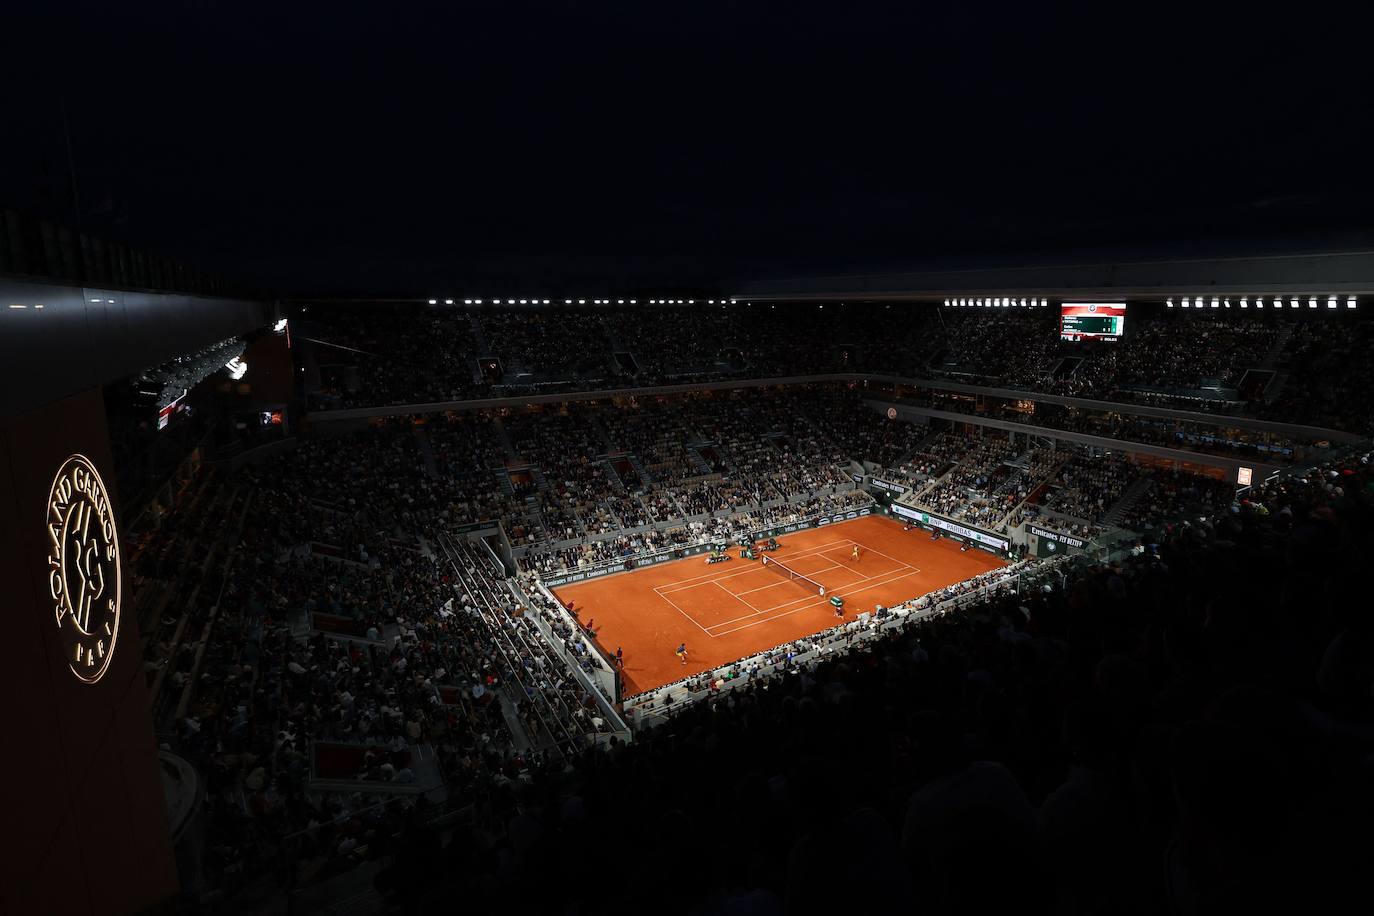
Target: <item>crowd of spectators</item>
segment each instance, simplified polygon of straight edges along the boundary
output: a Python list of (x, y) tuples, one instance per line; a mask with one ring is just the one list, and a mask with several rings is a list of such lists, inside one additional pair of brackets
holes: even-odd
[[(200, 764), (207, 783), (208, 876), (219, 884), (244, 871), (276, 869), (284, 853), (327, 873), (353, 864), (371, 840), (395, 824), (391, 797), (381, 784), (444, 786), (452, 805), (466, 804), (525, 764), (496, 699), (503, 695), (537, 746), (566, 748), (604, 725), (581, 689), (556, 664), (552, 653), (471, 545), (460, 542), (447, 560), (423, 549), (429, 538), (445, 538), (449, 490), (438, 472), (426, 470), (411, 424), (395, 424), (335, 440), (306, 440), (293, 451), (237, 473), (219, 485), (234, 500), (208, 500), (201, 511), (228, 548), (221, 586), (186, 608), (190, 638), (169, 662), (176, 673), (156, 682), (191, 699), (168, 725), (178, 751)], [(139, 574), (150, 579), (169, 574), (185, 556), (178, 544), (205, 543), (206, 526), (172, 511), (139, 555)], [(424, 775), (416, 763), (416, 748), (432, 749), (442, 779)], [(323, 793), (311, 787), (316, 778), (356, 783), (352, 792)]]
[[(475, 902), (531, 867), (562, 869), (561, 857), (540, 853), (543, 832), (618, 830), (633, 822), (674, 848), (751, 803), (762, 818), (811, 802), (806, 819), (783, 815), (746, 873), (726, 862), (686, 881), (685, 898), (708, 902), (741, 889), (797, 901), (788, 855), (805, 857), (818, 829), (850, 829), (862, 809), (867, 839), (899, 866), (893, 892), (918, 881), (931, 908), (960, 905), (985, 893), (930, 865), (977, 848), (931, 812), (960, 800), (959, 779), (998, 799), (998, 819), (978, 819), (980, 842), (1001, 843), (1031, 893), (1021, 907), (1073, 900), (1075, 910), (1119, 911), (1123, 886), (1148, 892), (1151, 878), (1119, 859), (1066, 863), (1063, 848), (1091, 856), (1102, 820), (1085, 819), (1080, 799), (1092, 798), (1128, 842), (1219, 842), (1216, 833), (1192, 834), (1196, 817), (1217, 816), (1189, 763), (1151, 770), (1142, 737), (1170, 727), (1192, 752), (1226, 755), (1226, 744), (1189, 731), (1175, 704), (1211, 717), (1261, 701), (1259, 695), (1204, 691), (1207, 705), (1176, 681), (1219, 652), (1211, 678), (1270, 675), (1264, 686), (1296, 692), (1330, 719), (1368, 714), (1368, 693), (1357, 693), (1360, 633), (1333, 594), (1334, 563), (1368, 547), (1370, 469), (1362, 463), (1266, 485), (1240, 503), (1226, 482), (1160, 471), (1124, 521), (1143, 541), (1120, 566), (1079, 571), (1041, 591), (1001, 592), (919, 626), (814, 657), (830, 638), (779, 648), (719, 698), (678, 711), (632, 746), (589, 751), (585, 740), (607, 724), (533, 622), (541, 618), (581, 667), (604, 665), (580, 633), (531, 587), (524, 607), (473, 546), (450, 532), (474, 521), (519, 517), (497, 474), (512, 456), (493, 417), (455, 416), (385, 424), (340, 439), (312, 440), (216, 484), (198, 518), (173, 509), (139, 560), (150, 578), (208, 555), (187, 545), (212, 532), (227, 545), (222, 584), (185, 608), (194, 639), (164, 661), (176, 670), (165, 685), (192, 697), (170, 740), (206, 774), (207, 874), (222, 887), (239, 875), (309, 867), (325, 873), (396, 852), (388, 885), (402, 895), (454, 881)], [(719, 398), (689, 406), (694, 431), (711, 430), (734, 478), (743, 464), (762, 485), (706, 480), (731, 514), (549, 552), (526, 551), (525, 571), (548, 573), (674, 547), (720, 541), (869, 501), (863, 492), (824, 492), (845, 479), (836, 464), (851, 446), (901, 460), (909, 447), (955, 463), (947, 481), (991, 506), (997, 496), (1018, 498), (1068, 456), (996, 437), (964, 445), (947, 436), (893, 440), (842, 396), (816, 411), (792, 395)], [(424, 805), (404, 814), (386, 791), (425, 780), (415, 749), (431, 747), (451, 804), (477, 809), (489, 843), (509, 847), (511, 868), (491, 875), (460, 829), (445, 846), (455, 868), (417, 875), (397, 848), (423, 834)], [(503, 423), (517, 458), (533, 455), (565, 479), (565, 499), (602, 478), (575, 477), (600, 421), (558, 414)], [(646, 773), (714, 772), (701, 757), (724, 748), (778, 788), (705, 794), (738, 776), (666, 782), (692, 797), (660, 811), (656, 794), (635, 795)], [(1129, 480), (1129, 466), (1073, 460), (1058, 473), (1048, 508), (1100, 510)], [(1180, 858), (1169, 892), (1236, 894), (1239, 886), (1205, 860)], [(354, 770), (332, 775), (357, 785), (345, 794), (312, 790), (324, 747), (358, 748)], [(680, 482), (612, 512), (621, 524), (671, 516), (686, 485)], [(1130, 792), (1170, 790), (1189, 817), (1144, 816), (1120, 801)], [(1221, 719), (1269, 776), (1295, 766), (1236, 721)], [(807, 776), (887, 760), (881, 792)], [(1265, 642), (1282, 630), (1288, 666), (1315, 665), (1312, 680), (1275, 679)], [(576, 896), (575, 882), (524, 883), (525, 893)], [(891, 716), (890, 696), (908, 696), (932, 717)], [(1290, 611), (1321, 601), (1317, 620)], [(517, 735), (500, 711), (505, 701), (520, 727)], [(216, 533), (208, 513), (235, 521)], [(436, 557), (425, 545), (457, 545)]]
[(1097, 455), (1079, 454), (1063, 465), (1041, 502), (1046, 509), (1091, 523), (1098, 522), (1116, 503), (1141, 473), (1141, 469), (1127, 457), (1116, 455)]
[(1193, 474), (1178, 470), (1161, 470), (1153, 473), (1149, 488), (1126, 510), (1121, 526), (1129, 530), (1146, 531), (1163, 519), (1176, 519), (1186, 516), (1210, 514), (1229, 503), (1236, 488), (1227, 481)]
[[(1357, 406), (1367, 370), (1362, 360), (1340, 359), (1340, 353), (1357, 353), (1369, 334), (1366, 323), (1348, 315), (1292, 315), (1232, 310), (1132, 312), (1124, 338), (1116, 341), (1060, 342), (1057, 315), (1052, 309), (942, 309), (936, 306), (819, 305), (739, 305), (630, 309), (526, 309), (515, 311), (392, 305), (334, 307), (298, 317), (316, 340), (320, 365), (329, 367), (316, 406), (343, 407), (462, 399), (502, 393), (502, 386), (560, 383), (586, 389), (623, 386), (638, 365), (637, 384), (862, 371), (916, 378), (938, 376), (1007, 388), (1124, 402), (1172, 398), (1175, 406), (1259, 415), (1297, 422), (1311, 421), (1314, 395), (1320, 422), (1365, 432), (1372, 419)], [(1266, 401), (1263, 390), (1234, 392), (1248, 369), (1272, 370), (1288, 380)], [(507, 370), (497, 379), (482, 377), (476, 360), (497, 355)], [(635, 363), (620, 365), (617, 352), (632, 353)]]
[(610, 377), (610, 349), (602, 313), (568, 310), (525, 309), (502, 311), (489, 310), (477, 313), (490, 352), (475, 355), (500, 357), (507, 379), (534, 378), (578, 379), (594, 383)]
[(1374, 433), (1374, 414), (1365, 395), (1374, 383), (1374, 368), (1367, 356), (1374, 345), (1374, 333), (1367, 322), (1360, 323), (1308, 321), (1297, 325), (1286, 344), (1281, 366), (1282, 376), (1275, 384), (1277, 389), (1274, 395), (1259, 405), (1259, 413), (1265, 417), (1365, 434)]
[[(658, 899), (675, 912), (836, 912), (1199, 913), (1344, 908), (1358, 896), (1372, 841), (1363, 826), (1374, 812), (1367, 774), (1374, 743), (1369, 636), (1361, 584), (1350, 572), (1373, 547), (1369, 468), (1358, 464), (1278, 486), (1192, 526), (1175, 526), (1116, 564), (1071, 568), (1035, 589), (1002, 592), (947, 615), (746, 682), (670, 713), (665, 724), (570, 762), (530, 766), (491, 799), (489, 826), (441, 833), (416, 820), (383, 885), (416, 910), (460, 898), (474, 908), (626, 912)], [(585, 878), (585, 860), (568, 849), (622, 849), (628, 836), (653, 864), (692, 862), (672, 872), (669, 900), (661, 867), (623, 869), (612, 893)], [(835, 858), (838, 843), (864, 855)]]

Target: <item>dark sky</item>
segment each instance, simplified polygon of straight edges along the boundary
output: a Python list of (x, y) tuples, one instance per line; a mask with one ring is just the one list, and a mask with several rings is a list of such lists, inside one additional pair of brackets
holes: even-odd
[(723, 283), (731, 278), (1101, 255), (1235, 253), (1363, 245), (1374, 198), (1367, 160), (1370, 99), (1364, 23), (1286, 10), (1281, 20), (1242, 6), (1234, 17), (1152, 5), (1128, 14), (1112, 3), (1059, 12), (1042, 5), (907, 4), (668, 2), (275, 3), (201, 2), (59, 5), (10, 33), (11, 88), (0, 130), (0, 203), (75, 222), (60, 106), (65, 97), (83, 226), (284, 293), (487, 295)]

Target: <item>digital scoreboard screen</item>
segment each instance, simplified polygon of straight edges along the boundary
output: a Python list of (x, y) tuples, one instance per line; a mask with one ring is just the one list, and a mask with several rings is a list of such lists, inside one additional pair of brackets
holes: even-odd
[(1076, 341), (1088, 339), (1117, 340), (1124, 334), (1126, 303), (1061, 303), (1061, 340)]

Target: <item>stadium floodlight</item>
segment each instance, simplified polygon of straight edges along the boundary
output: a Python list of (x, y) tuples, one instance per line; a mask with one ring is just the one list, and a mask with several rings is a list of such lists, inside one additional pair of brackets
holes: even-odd
[(572, 304), (572, 300), (570, 299), (565, 299), (565, 304)]
[(585, 304), (585, 300), (583, 299), (579, 299), (578, 302), (579, 305), (584, 304)]
[(1248, 308), (1248, 301), (1246, 297), (1242, 297), (1239, 302), (1240, 308), (1244, 309)]
[(1181, 301), (1181, 307), (1186, 309), (1190, 308), (1190, 301), (1191, 301), (1189, 297), (1183, 297)]
[(1219, 308), (1219, 302), (1218, 298), (1214, 296), (1211, 300), (1211, 308)]
[(474, 300), (475, 304), (480, 305), (483, 303), (483, 299), (478, 299)]
[(1357, 308), (1357, 300), (1355, 296), (1348, 296), (1346, 303), (1348, 309), (1353, 309)]
[(1225, 298), (1223, 301), (1224, 307), (1230, 309), (1231, 305), (1229, 298)]
[(1174, 302), (1171, 296), (1166, 302), (1168, 308), (1174, 308)]
[(1315, 296), (1310, 296), (1308, 302), (1308, 306), (1311, 310), (1317, 308), (1317, 301)]
[(454, 300), (450, 298), (446, 298), (445, 300), (445, 304), (448, 305), (452, 305), (454, 304)]
[(283, 332), (286, 328), (288, 323), (288, 319), (283, 318), (276, 321), (273, 328), (274, 332), (279, 333)]
[(1327, 305), (1328, 309), (1337, 309), (1337, 299), (1335, 295), (1328, 296)]
[(437, 304), (437, 300), (432, 298), (428, 300), (428, 304), (433, 305)]
[(1022, 298), (1020, 303), (1021, 307), (1027, 307), (1027, 300), (1024, 298)]
[(1299, 308), (1299, 301), (1297, 297), (1291, 297), (1289, 307), (1294, 309)]
[(239, 380), (245, 375), (248, 369), (248, 364), (239, 357), (235, 357), (226, 363), (225, 367), (229, 370), (230, 376), (232, 380)]
[(1264, 300), (1262, 296), (1256, 298), (1256, 308), (1260, 309), (1264, 308)]

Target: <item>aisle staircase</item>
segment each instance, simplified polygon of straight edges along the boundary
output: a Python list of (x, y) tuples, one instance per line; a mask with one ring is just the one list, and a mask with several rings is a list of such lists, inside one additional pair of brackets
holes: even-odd
[(437, 465), (432, 447), (428, 437), (422, 427), (417, 425), (412, 427), (413, 434), (425, 468), (429, 477), (434, 478), (438, 477)]
[(607, 482), (613, 491), (620, 495), (626, 494), (627, 490), (624, 484), (609, 458), (604, 457), (599, 460), (605, 469)]
[(474, 313), (469, 316), (469, 324), (476, 345), (477, 355), (482, 356), (490, 355), (494, 356), (497, 355), (492, 349), (488, 338), (477, 315)]
[(1107, 527), (1120, 527), (1121, 521), (1134, 504), (1149, 490), (1153, 482), (1150, 477), (1140, 477), (1129, 486), (1101, 519), (1100, 524)]
[(1293, 324), (1284, 324), (1274, 343), (1259, 364), (1258, 369), (1273, 370), (1277, 365), (1293, 334)]
[(508, 432), (499, 416), (493, 416), (491, 422), (493, 427), (496, 431), (499, 438), (509, 459), (514, 460), (519, 460), (519, 455)]
[(713, 473), (712, 468), (694, 447), (689, 446), (686, 449), (690, 464), (695, 474), (701, 476), (705, 476)]
[(634, 453), (626, 453), (625, 458), (629, 462), (639, 476), (646, 490), (651, 486), (654, 480), (642, 463)]

